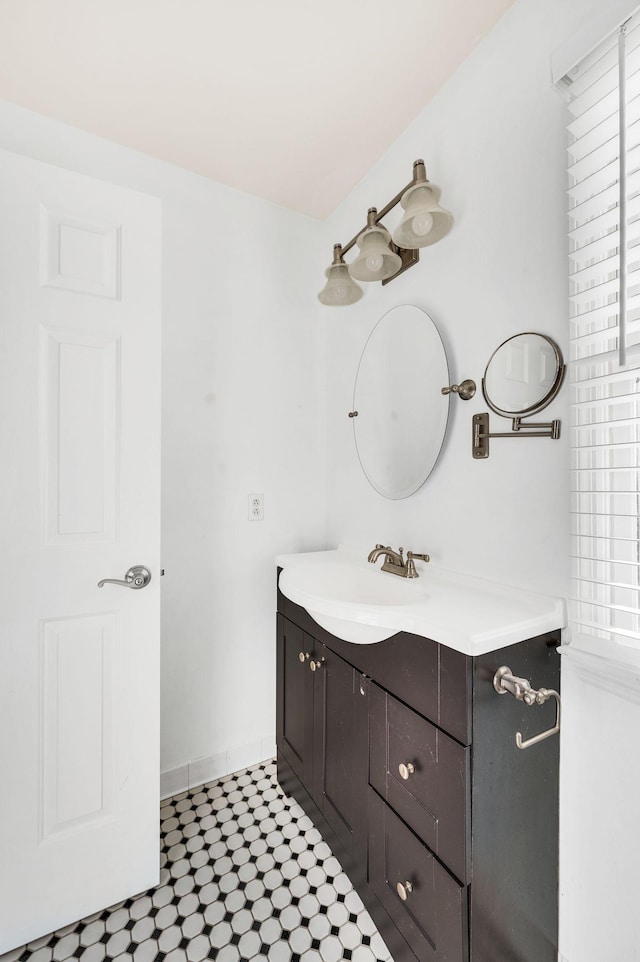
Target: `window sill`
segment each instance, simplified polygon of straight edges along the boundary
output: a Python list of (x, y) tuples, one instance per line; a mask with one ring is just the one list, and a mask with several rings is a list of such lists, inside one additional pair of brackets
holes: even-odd
[(640, 702), (640, 647), (625, 645), (615, 642), (601, 640), (579, 635), (569, 644), (562, 645), (559, 649), (561, 655), (568, 658), (576, 673), (583, 681), (605, 691), (634, 702)]

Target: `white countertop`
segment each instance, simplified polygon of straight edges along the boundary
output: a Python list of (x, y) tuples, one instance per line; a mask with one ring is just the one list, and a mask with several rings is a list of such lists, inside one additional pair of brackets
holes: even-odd
[(434, 563), (415, 562), (420, 578), (405, 579), (380, 570), (381, 559), (374, 565), (367, 563), (366, 554), (343, 544), (337, 550), (278, 555), (275, 562), (281, 567), (280, 588), (287, 598), (306, 609), (316, 622), (337, 636), (358, 644), (379, 642), (399, 631), (405, 631), (424, 636), (467, 655), (480, 655), (565, 626), (567, 622), (565, 600), (442, 568)]

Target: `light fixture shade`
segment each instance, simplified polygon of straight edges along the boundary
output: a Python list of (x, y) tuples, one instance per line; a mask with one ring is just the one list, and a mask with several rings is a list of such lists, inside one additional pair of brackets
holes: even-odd
[(366, 282), (381, 281), (391, 277), (396, 274), (402, 265), (402, 258), (389, 248), (391, 238), (388, 231), (384, 227), (376, 226), (368, 226), (357, 239), (360, 252), (356, 259), (349, 265), (349, 272), (353, 278)]
[(393, 233), (393, 241), (399, 247), (407, 249), (416, 249), (428, 246), (440, 240), (450, 229), (453, 222), (453, 216), (439, 205), (440, 191), (438, 187), (427, 182), (419, 182), (408, 188), (401, 199), (401, 204), (405, 211), (401, 221)]
[(324, 272), (327, 279), (326, 285), (318, 295), (318, 298), (323, 305), (332, 306), (348, 305), (356, 302), (363, 296), (363, 289), (353, 281), (345, 263), (334, 263)]

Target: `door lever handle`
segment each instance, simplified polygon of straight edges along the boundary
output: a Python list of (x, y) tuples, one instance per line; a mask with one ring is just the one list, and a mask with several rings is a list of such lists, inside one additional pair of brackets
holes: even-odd
[(142, 589), (148, 585), (152, 577), (149, 569), (142, 565), (135, 565), (128, 569), (123, 580), (117, 579), (104, 579), (98, 582), (97, 586), (101, 588), (106, 584), (113, 584), (133, 589)]

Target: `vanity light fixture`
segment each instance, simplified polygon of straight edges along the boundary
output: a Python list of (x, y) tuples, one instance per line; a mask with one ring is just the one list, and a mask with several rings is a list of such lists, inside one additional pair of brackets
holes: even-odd
[[(360, 230), (346, 245), (335, 244), (332, 264), (325, 272), (327, 283), (318, 296), (321, 303), (331, 306), (348, 305), (360, 299), (363, 291), (353, 279), (365, 282), (380, 281), (384, 286), (419, 261), (419, 248), (438, 242), (448, 231), (453, 223), (453, 216), (439, 205), (440, 189), (428, 181), (423, 160), (415, 160), (413, 167), (413, 179), (380, 212), (374, 207), (369, 209), (365, 228)], [(405, 212), (400, 222), (391, 235), (380, 222), (399, 203)], [(357, 243), (361, 252), (350, 265), (345, 265), (344, 256)]]
[(354, 303), (362, 297), (363, 292), (361, 287), (352, 280), (348, 268), (343, 259), (343, 251), (340, 244), (335, 244), (332, 264), (326, 270), (327, 283), (317, 297), (325, 306), (346, 305)]
[(397, 274), (402, 264), (402, 258), (390, 248), (391, 236), (386, 228), (376, 224), (377, 209), (373, 207), (368, 210), (367, 227), (359, 236), (357, 242), (360, 252), (358, 256), (348, 269), (352, 278), (363, 282), (383, 281)]
[(450, 229), (453, 219), (451, 214), (439, 206), (440, 189), (427, 181), (424, 163), (417, 161), (414, 167), (414, 182), (404, 193), (400, 202), (405, 212), (399, 224), (393, 232), (393, 242), (400, 247), (417, 249), (431, 245), (441, 239)]

